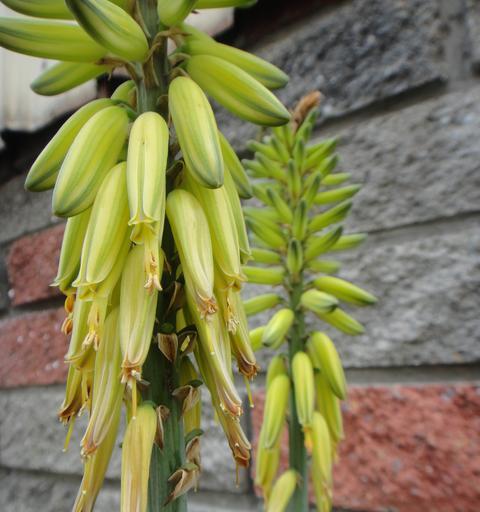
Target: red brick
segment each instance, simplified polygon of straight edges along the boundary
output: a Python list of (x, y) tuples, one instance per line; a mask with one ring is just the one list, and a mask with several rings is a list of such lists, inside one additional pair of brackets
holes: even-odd
[[(339, 460), (334, 471), (334, 504), (339, 507), (372, 512), (389, 510), (400, 512), (478, 512), (480, 508), (480, 385), (453, 385), (398, 386), (390, 387), (360, 387), (351, 389), (348, 402), (344, 408), (345, 431), (346, 437), (340, 447)], [(263, 391), (256, 396), (253, 420), (256, 440), (263, 413)], [(288, 443), (283, 443), (284, 451), (282, 458), (285, 465), (288, 458)]]
[(59, 331), (65, 315), (63, 309), (31, 313), (7, 319), (0, 322), (0, 351), (1, 355), (0, 374), (0, 387), (11, 387), (50, 384), (64, 382), (66, 375), (66, 366), (64, 362), (64, 356), (67, 350), (67, 337)]
[(11, 287), (10, 292), (13, 305), (21, 305), (60, 295), (58, 289), (49, 286), (56, 274), (62, 238), (65, 225), (61, 224), (32, 235), (23, 237), (15, 241), (10, 248), (7, 259), (8, 276)]

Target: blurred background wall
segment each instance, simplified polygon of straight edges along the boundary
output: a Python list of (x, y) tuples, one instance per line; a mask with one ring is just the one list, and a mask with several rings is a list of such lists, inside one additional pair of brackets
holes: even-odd
[[(391, 0), (309, 1), (261, 0), (255, 8), (235, 13), (235, 24), (219, 38), (255, 51), (289, 72), (292, 81), (279, 95), (289, 106), (310, 89), (320, 89), (325, 96), (316, 136), (338, 136), (341, 171), (352, 172), (354, 182), (363, 183), (348, 223), (349, 232), (369, 232), (368, 243), (347, 257), (341, 275), (374, 292), (380, 299), (378, 305), (356, 315), (367, 326), (367, 334), (358, 338), (335, 335), (352, 389), (344, 410), (346, 435), (335, 472), (335, 503), (340, 511), (477, 512), (480, 507), (480, 0)], [(5, 65), (5, 52), (2, 56), (0, 84), (10, 83), (10, 92), (1, 89), (3, 130), (0, 157), (0, 509), (6, 512), (69, 511), (80, 480), (81, 466), (77, 451), (80, 428), (67, 454), (61, 452), (64, 432), (54, 416), (62, 398), (65, 369), (63, 362), (67, 341), (59, 331), (63, 317), (61, 296), (48, 286), (54, 276), (64, 224), (50, 215), (50, 195), (26, 193), (22, 187), (29, 165), (63, 120), (57, 114), (76, 107), (87, 97), (73, 94), (60, 108), (52, 107), (38, 120), (36, 102), (13, 93), (12, 81), (21, 69)], [(204, 472), (199, 492), (191, 498), (193, 512), (255, 510), (258, 505), (250, 474), (242, 473), (236, 487), (234, 466), (221, 434), (212, 417), (206, 417), (203, 447)], [(100, 512), (117, 510), (120, 453), (118, 449), (97, 506)], [(240, 152), (256, 131), (219, 111), (221, 127)], [(262, 374), (255, 384), (255, 408), (246, 413), (246, 429), (254, 439), (262, 416)], [(23, 109), (32, 124), (16, 124), (14, 112)], [(102, 81), (85, 95), (105, 94), (110, 87)]]

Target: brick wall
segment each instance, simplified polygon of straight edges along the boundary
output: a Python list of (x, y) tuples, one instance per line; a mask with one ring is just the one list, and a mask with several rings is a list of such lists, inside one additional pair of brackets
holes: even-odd
[[(352, 390), (345, 406), (346, 436), (335, 471), (335, 504), (343, 510), (418, 512), (473, 512), (480, 509), (480, 293), (480, 0), (353, 0), (340, 2), (312, 2), (315, 8), (290, 13), (282, 1), (282, 26), (275, 25), (271, 18), (263, 31), (252, 25), (252, 32), (264, 37), (250, 39), (244, 13), (227, 38), (250, 42), (250, 48), (272, 60), (291, 74), (291, 82), (280, 95), (288, 105), (310, 88), (320, 88), (326, 96), (317, 130), (318, 136), (339, 136), (342, 170), (350, 171), (363, 188), (357, 197), (348, 228), (369, 232), (368, 242), (354, 254), (347, 255), (342, 276), (374, 291), (380, 299), (378, 306), (361, 311), (357, 317), (367, 325), (366, 335), (352, 339), (335, 334)], [(49, 285), (54, 275), (63, 226), (50, 216), (48, 195), (23, 192), (24, 168), (19, 169), (8, 148), (1, 154), (2, 177), (11, 168), (10, 178), (0, 186), (0, 427), (0, 510), (60, 512), (69, 510), (78, 484), (81, 465), (75, 449), (80, 438), (74, 438), (69, 453), (61, 453), (64, 432), (54, 416), (62, 397), (66, 340), (57, 330), (62, 320), (61, 299)], [(212, 417), (208, 417), (203, 449), (204, 473), (200, 492), (193, 498), (193, 511), (252, 510), (258, 506), (249, 474), (241, 474), (240, 485), (235, 487), (233, 463)], [(118, 500), (119, 454), (117, 450), (98, 509), (104, 511), (116, 510)], [(251, 128), (220, 113), (222, 127), (241, 150), (245, 138), (254, 134)], [(261, 419), (264, 375), (260, 375), (255, 385), (256, 407), (249, 413), (247, 429), (255, 439)], [(267, 20), (260, 4), (250, 19)], [(29, 162), (30, 144), (21, 162)], [(269, 354), (260, 356), (264, 368)]]

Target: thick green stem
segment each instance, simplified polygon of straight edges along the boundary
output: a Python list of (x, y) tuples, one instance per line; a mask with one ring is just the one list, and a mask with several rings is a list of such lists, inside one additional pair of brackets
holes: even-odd
[[(152, 454), (149, 479), (148, 512), (187, 512), (186, 494), (165, 505), (165, 501), (172, 490), (168, 480), (174, 472), (185, 464), (185, 443), (183, 425), (179, 403), (173, 397), (173, 391), (180, 386), (177, 364), (171, 363), (160, 351), (155, 342), (151, 348), (143, 369), (143, 377), (150, 384), (142, 392), (143, 399), (151, 400), (157, 405), (164, 405), (170, 413), (164, 422), (164, 444), (162, 450), (155, 445)], [(168, 103), (160, 100), (167, 97), (169, 65), (167, 57), (167, 42), (165, 38), (156, 48), (150, 59), (142, 67), (139, 79), (136, 84), (137, 90), (137, 112), (157, 111), (168, 121)], [(141, 21), (151, 43), (158, 29), (158, 18), (156, 10), (156, 0), (139, 0), (138, 4)], [(162, 294), (159, 298), (157, 317), (160, 325), (175, 325), (174, 314), (165, 315), (168, 305), (166, 297)], [(162, 247), (169, 262), (174, 252), (173, 240), (170, 235), (167, 222)], [(163, 282), (164, 290), (168, 290), (171, 283)]]
[[(294, 394), (291, 392), (290, 409), (289, 432), (289, 466), (297, 471), (301, 478), (301, 480), (294, 493), (289, 504), (289, 512), (308, 512), (308, 478), (307, 455), (304, 443), (304, 436), (302, 428), (298, 420)], [(289, 343), (289, 360), (291, 368), (293, 358), (296, 353), (304, 348), (305, 325), (303, 312), (298, 308), (300, 297), (303, 291), (303, 278), (294, 284), (289, 294), (290, 302), (290, 306), (295, 313), (295, 322), (292, 328)]]

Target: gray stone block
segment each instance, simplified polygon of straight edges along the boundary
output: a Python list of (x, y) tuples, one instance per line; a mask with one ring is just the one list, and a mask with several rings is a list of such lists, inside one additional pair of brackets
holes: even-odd
[[(0, 465), (11, 468), (53, 472), (68, 475), (81, 475), (82, 465), (79, 455), (79, 444), (84, 431), (87, 417), (83, 416), (77, 421), (68, 452), (62, 454), (62, 447), (66, 431), (56, 418), (55, 413), (63, 398), (63, 389), (56, 387), (21, 388), (0, 391), (0, 408), (2, 412), (0, 419)], [(208, 393), (204, 391), (203, 426), (205, 433), (202, 443), (203, 472), (200, 484), (201, 489), (229, 491), (235, 493), (244, 492), (249, 486), (247, 471), (240, 471), (238, 487), (235, 482), (235, 465), (221, 428), (216, 422), (209, 403)], [(121, 459), (120, 438), (114, 452), (107, 474), (108, 478), (120, 478)]]
[(21, 176), (16, 176), (6, 183), (0, 186), (0, 217), (2, 221), (0, 229), (0, 244), (19, 237), (23, 235), (46, 227), (59, 220), (51, 215), (51, 192), (34, 193), (24, 190), (24, 186), (25, 176)]
[(467, 22), (469, 38), (472, 67), (476, 73), (480, 73), (480, 0), (467, 0)]
[[(438, 2), (434, 0), (356, 0), (297, 24), (284, 31), (275, 34), (270, 42), (252, 50), (277, 65), (290, 75), (290, 83), (277, 94), (289, 108), (304, 94), (318, 88), (326, 96), (321, 108), (321, 118), (336, 117), (422, 86), (439, 83), (445, 80), (442, 50), (443, 38), (440, 28), (440, 15)], [(220, 125), (239, 149), (243, 149), (247, 138), (255, 134), (255, 130), (244, 123), (233, 121), (223, 113), (220, 117)]]
[(362, 184), (362, 189), (355, 197), (354, 206), (345, 225), (352, 230), (379, 230), (463, 214), (480, 210), (480, 146), (477, 141), (480, 130), (480, 86), (468, 90), (445, 95), (390, 114), (379, 116), (346, 129), (331, 131), (327, 135), (336, 135), (341, 140), (337, 151), (340, 158), (339, 170), (352, 172), (352, 181)]

